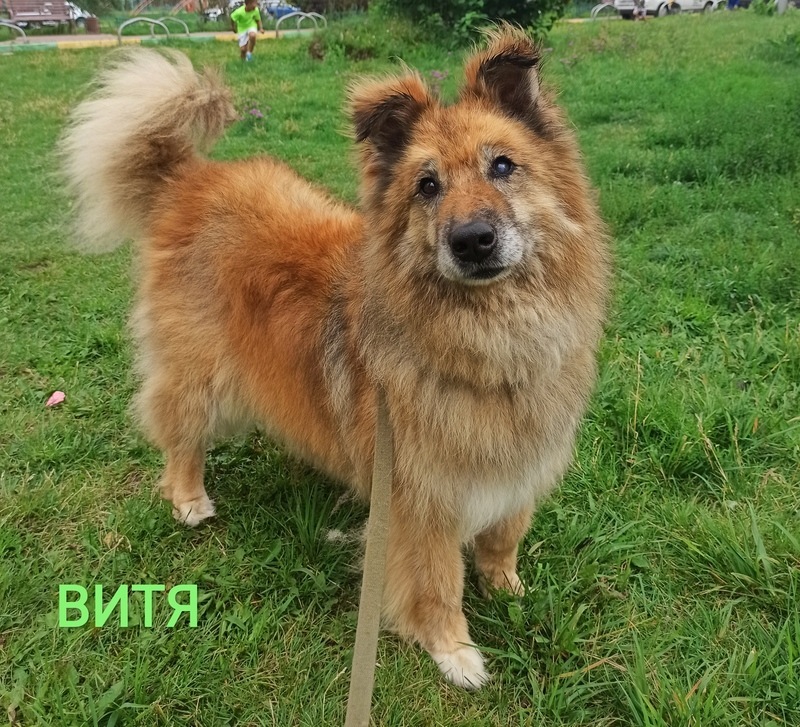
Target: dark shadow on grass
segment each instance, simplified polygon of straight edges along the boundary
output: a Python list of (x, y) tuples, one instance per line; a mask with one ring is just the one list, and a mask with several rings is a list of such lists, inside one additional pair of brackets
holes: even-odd
[(318, 578), (325, 581), (329, 590), (336, 586), (335, 598), (326, 600), (327, 606), (347, 610), (357, 604), (360, 581), (361, 531), (368, 513), (367, 507), (349, 497), (348, 490), (288, 455), (263, 435), (255, 433), (242, 440), (230, 441), (214, 449), (207, 457), (206, 487), (217, 508), (217, 515), (211, 527), (225, 529), (225, 543), (228, 547), (244, 549), (244, 559), (249, 559), (248, 548), (252, 553), (253, 582), (256, 586), (261, 579), (268, 582), (275, 571), (290, 571), (298, 577)]

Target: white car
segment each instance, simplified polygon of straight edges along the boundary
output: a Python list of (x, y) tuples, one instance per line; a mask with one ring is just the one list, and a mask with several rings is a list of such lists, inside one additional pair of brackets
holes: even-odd
[[(662, 17), (672, 13), (687, 12), (712, 12), (725, 2), (722, 0), (675, 0), (671, 2), (667, 0), (644, 0), (644, 5), (647, 15)], [(635, 5), (633, 0), (614, 0), (614, 6), (621, 17), (628, 19), (633, 17)]]
[(215, 21), (219, 20), (220, 17), (224, 15), (224, 11), (218, 7), (210, 7), (212, 8), (207, 8), (203, 11), (203, 15), (206, 20)]
[(87, 12), (71, 2), (68, 2), (67, 5), (69, 9), (70, 16), (77, 26), (82, 27), (84, 26), (87, 19), (94, 16), (92, 14)]

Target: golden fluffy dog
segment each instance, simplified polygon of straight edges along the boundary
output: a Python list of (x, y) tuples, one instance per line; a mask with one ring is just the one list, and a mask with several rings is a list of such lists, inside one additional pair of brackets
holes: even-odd
[(203, 483), (205, 451), (221, 437), (257, 424), (291, 451), (365, 496), (369, 494), (378, 386), (384, 387), (396, 445), (384, 613), (386, 625), (425, 648), (452, 683), (477, 688), (489, 678), (462, 611), (465, 545), (470, 545), (484, 585), (523, 593), (516, 569), (517, 550), (537, 502), (557, 484), (571, 461), (576, 433), (596, 376), (595, 353), (601, 333), (609, 277), (606, 238), (572, 132), (549, 95), (539, 88), (539, 50), (522, 31), (503, 26), (490, 34), (486, 48), (468, 58), (458, 100), (441, 104), (415, 73), (360, 83), (350, 90), (349, 110), (360, 151), (362, 203), (359, 211), (332, 199), (280, 162), (266, 157), (223, 163), (206, 160), (196, 151), (219, 135), (234, 116), (229, 94), (214, 74), (198, 75), (184, 56), (145, 50), (130, 51), (100, 77), (98, 89), (76, 111), (62, 144), (83, 235), (94, 248), (137, 240), (142, 274), (133, 319), (141, 384), (135, 407), (147, 437), (167, 456), (161, 487), (179, 520), (193, 526), (215, 513)]

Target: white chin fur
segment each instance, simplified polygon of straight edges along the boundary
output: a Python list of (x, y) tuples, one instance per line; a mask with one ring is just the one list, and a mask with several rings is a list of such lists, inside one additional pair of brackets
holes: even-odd
[(465, 276), (461, 274), (451, 274), (440, 271), (444, 277), (467, 286), (474, 287), (478, 287), (491, 285), (499, 281), (508, 276), (510, 269), (506, 268), (501, 272), (493, 277), (489, 278), (476, 278)]
[(490, 679), (490, 675), (485, 669), (482, 656), (474, 646), (465, 645), (451, 652), (431, 652), (432, 657), (444, 676), (455, 685), (468, 690), (475, 690), (481, 687)]

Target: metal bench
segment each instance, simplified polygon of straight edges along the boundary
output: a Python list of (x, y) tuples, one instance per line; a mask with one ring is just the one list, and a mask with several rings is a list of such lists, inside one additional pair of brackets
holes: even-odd
[(4, 5), (9, 17), (8, 22), (17, 26), (43, 23), (50, 24), (69, 24), (72, 29), (74, 25), (69, 6), (66, 0), (5, 0)]

